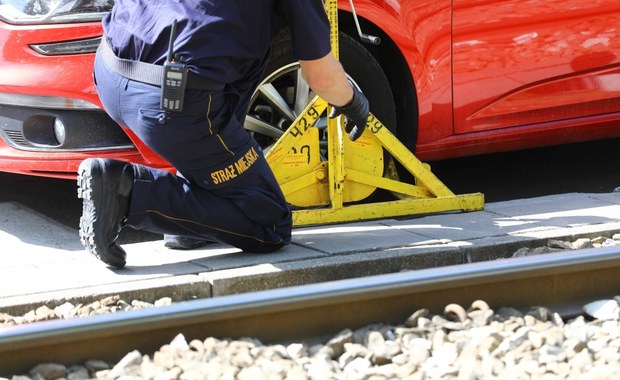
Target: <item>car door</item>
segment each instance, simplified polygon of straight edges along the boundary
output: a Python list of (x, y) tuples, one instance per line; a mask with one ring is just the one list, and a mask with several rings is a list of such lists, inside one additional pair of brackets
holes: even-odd
[(453, 86), (454, 132), (458, 134), (580, 118), (620, 111), (620, 1), (595, 0), (454, 0), (453, 17)]

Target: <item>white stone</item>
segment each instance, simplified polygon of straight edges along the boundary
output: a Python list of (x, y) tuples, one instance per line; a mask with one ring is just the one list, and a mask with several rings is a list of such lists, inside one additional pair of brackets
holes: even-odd
[(603, 320), (616, 320), (620, 319), (620, 307), (617, 301), (613, 300), (599, 300), (586, 304), (583, 308), (584, 312), (596, 319)]

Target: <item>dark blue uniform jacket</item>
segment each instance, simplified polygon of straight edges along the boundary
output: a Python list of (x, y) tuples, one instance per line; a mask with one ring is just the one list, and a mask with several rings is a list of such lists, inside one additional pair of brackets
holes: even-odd
[(152, 63), (162, 64), (166, 59), (171, 27), (174, 17), (178, 19), (177, 33), (174, 39), (174, 51), (194, 72), (220, 83), (232, 83), (245, 79), (248, 72), (255, 68), (257, 61), (263, 61), (269, 50), (272, 35), (285, 23), (291, 28), (293, 39), (293, 56), (301, 60), (310, 60), (323, 57), (330, 51), (329, 40), (329, 26), (322, 0), (153, 0), (117, 0), (117, 7), (102, 21), (105, 35), (118, 57)]

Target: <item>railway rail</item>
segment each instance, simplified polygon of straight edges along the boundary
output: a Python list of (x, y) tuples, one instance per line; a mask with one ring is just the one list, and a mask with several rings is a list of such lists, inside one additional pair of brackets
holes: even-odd
[(26, 372), (36, 363), (51, 362), (71, 364), (94, 358), (116, 362), (127, 352), (136, 349), (145, 353), (152, 352), (181, 333), (189, 339), (253, 337), (265, 342), (282, 342), (328, 336), (346, 328), (354, 328), (377, 322), (400, 323), (419, 308), (426, 308), (435, 313), (441, 313), (446, 304), (470, 305), (475, 300), (484, 300), (492, 307), (509, 306), (519, 309), (536, 305), (545, 306), (565, 317), (581, 315), (581, 306), (591, 301), (616, 296), (620, 289), (620, 247), (616, 246), (474, 263), (330, 282), (176, 303), (169, 306), (66, 320), (58, 320), (0, 328), (0, 376)]

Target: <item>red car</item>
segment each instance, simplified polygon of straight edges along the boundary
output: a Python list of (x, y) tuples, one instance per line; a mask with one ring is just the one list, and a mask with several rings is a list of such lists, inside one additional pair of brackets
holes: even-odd
[[(351, 78), (369, 98), (372, 111), (422, 160), (433, 160), (620, 136), (620, 1), (601, 0), (354, 0), (362, 33), (380, 38), (380, 44), (361, 42), (349, 1), (341, 0), (340, 5), (341, 60)], [(128, 131), (112, 122), (102, 110), (92, 83), (91, 72), (94, 53), (101, 36), (100, 19), (113, 5), (113, 0), (3, 0), (0, 7), (0, 171), (53, 177), (74, 178), (79, 162), (90, 156), (109, 156), (158, 167), (168, 167), (167, 163), (150, 151)], [(290, 123), (304, 106), (311, 95), (299, 75), (299, 68), (290, 55), (287, 32), (276, 39), (265, 81), (255, 95), (248, 113), (246, 126), (264, 146), (270, 145)]]

